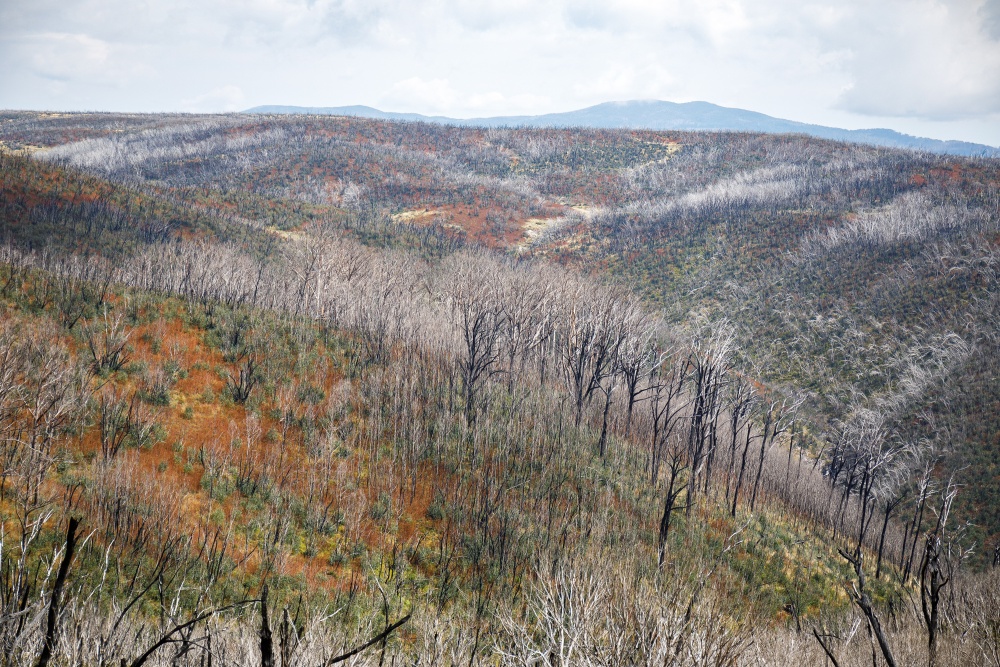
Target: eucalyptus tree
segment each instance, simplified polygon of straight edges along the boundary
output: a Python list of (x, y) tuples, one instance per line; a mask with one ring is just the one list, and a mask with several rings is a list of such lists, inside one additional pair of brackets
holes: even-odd
[(457, 362), (461, 373), (467, 426), (471, 428), (475, 425), (480, 399), (482, 383), (500, 370), (504, 329), (517, 335), (520, 324), (512, 325), (508, 319), (512, 310), (507, 304), (502, 289), (503, 266), (497, 261), (482, 254), (461, 254), (449, 259), (444, 295), (448, 316), (459, 336), (459, 353)]
[(710, 329), (707, 336), (696, 338), (692, 349), (688, 379), (692, 398), (686, 443), (688, 464), (690, 468), (689, 498), (688, 511), (693, 506), (699, 483), (703, 483), (706, 493), (711, 479), (711, 469), (718, 445), (718, 429), (723, 407), (723, 390), (731, 382), (732, 359), (735, 343), (735, 337), (727, 322), (722, 322)]
[(576, 426), (581, 424), (584, 410), (597, 390), (606, 389), (606, 395), (610, 396), (617, 370), (617, 356), (624, 338), (624, 328), (618, 316), (624, 295), (617, 290), (597, 286), (578, 278), (570, 281), (561, 293), (560, 310), (556, 327), (556, 354), (562, 378), (574, 407)]

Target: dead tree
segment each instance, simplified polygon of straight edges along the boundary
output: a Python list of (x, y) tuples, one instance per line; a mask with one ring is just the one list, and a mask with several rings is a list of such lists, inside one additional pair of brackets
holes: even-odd
[(615, 373), (617, 353), (622, 341), (624, 329), (619, 314), (622, 304), (616, 295), (605, 290), (594, 291), (593, 286), (580, 283), (573, 291), (563, 297), (567, 302), (567, 308), (560, 319), (557, 332), (559, 352), (558, 356), (564, 380), (574, 406), (576, 426), (581, 424), (584, 407), (590, 402), (593, 395)]
[(506, 271), (502, 281), (502, 297), (501, 301), (502, 315), (499, 319), (501, 333), (499, 345), (503, 352), (508, 388), (508, 392), (513, 393), (517, 381), (522, 373), (527, 358), (540, 344), (544, 336), (544, 322), (546, 312), (551, 310), (552, 293), (544, 278), (534, 271), (524, 269)]
[(711, 332), (707, 340), (697, 342), (691, 356), (689, 379), (691, 384), (692, 399), (687, 441), (687, 456), (690, 469), (687, 512), (691, 512), (700, 477), (704, 471), (706, 492), (711, 472), (711, 468), (718, 442), (718, 423), (722, 407), (721, 396), (723, 389), (730, 380), (731, 358), (734, 336), (725, 321)]
[(240, 352), (237, 358), (237, 372), (235, 376), (231, 375), (227, 378), (227, 386), (234, 402), (242, 404), (248, 401), (254, 388), (258, 385), (261, 379), (260, 356), (256, 350), (246, 349)]
[(794, 414), (800, 404), (798, 401), (789, 407), (787, 399), (779, 401), (772, 401), (765, 412), (761, 443), (750, 505), (752, 511), (755, 507), (757, 498), (760, 488), (764, 467), (764, 463), (768, 447), (774, 443), (778, 437), (787, 431), (791, 426)]
[(687, 403), (681, 400), (685, 379), (690, 363), (689, 356), (680, 361), (676, 361), (665, 368), (662, 363), (650, 370), (648, 384), (651, 394), (649, 403), (651, 447), (650, 483), (655, 486), (659, 477), (660, 463), (666, 444), (680, 420), (680, 416)]
[(261, 620), (259, 634), (259, 645), (261, 656), (261, 667), (274, 667), (274, 662), (272, 632), (270, 627), (268, 613), (268, 585), (265, 583), (262, 588), (260, 600), (260, 610)]
[(463, 385), (466, 423), (470, 428), (475, 424), (482, 382), (496, 371), (496, 367), (501, 355), (501, 336), (505, 317), (504, 304), (498, 291), (499, 267), (487, 258), (472, 255), (457, 258), (458, 263), (449, 279), (447, 294), (449, 313), (460, 337), (458, 364), (461, 372)]
[(883, 554), (887, 529), (890, 520), (897, 507), (905, 500), (906, 496), (905, 492), (898, 492), (886, 498), (883, 507), (883, 524), (880, 533), (877, 554), (876, 579), (880, 578), (883, 560)]
[(643, 317), (628, 332), (619, 350), (618, 359), (618, 368), (626, 394), (626, 420), (624, 436), (627, 440), (630, 435), (635, 405), (646, 398), (653, 388), (649, 383), (643, 384), (644, 380), (670, 356), (669, 352), (661, 352), (657, 350), (653, 339), (656, 324)]
[(135, 447), (142, 446), (148, 442), (153, 431), (154, 422), (147, 414), (136, 393), (126, 400), (123, 396), (119, 396), (115, 388), (102, 391), (98, 403), (98, 419), (102, 460), (109, 462), (113, 461), (124, 447), (131, 445)]
[(599, 386), (600, 391), (604, 394), (605, 398), (602, 414), (602, 422), (601, 431), (599, 439), (599, 454), (602, 460), (606, 457), (609, 414), (612, 401), (612, 396), (617, 386), (617, 373), (611, 373), (606, 382)]
[(386, 640), (394, 631), (410, 620), (412, 614), (408, 614), (397, 621), (390, 625), (387, 625), (384, 630), (367, 642), (347, 652), (332, 658), (324, 664), (328, 667), (343, 662), (371, 647)]
[(57, 635), (61, 599), (67, 576), (74, 554), (76, 546), (76, 532), (80, 523), (75, 517), (70, 519), (65, 544), (63, 557), (50, 598), (48, 611), (46, 628), (42, 651), (35, 667), (45, 667), (51, 658)]
[(825, 633), (825, 632), (821, 634), (816, 628), (813, 628), (813, 634), (817, 641), (820, 645), (826, 655), (832, 663), (834, 667), (840, 667), (835, 655), (826, 640), (832, 638), (838, 638)]
[(85, 327), (84, 336), (87, 348), (92, 360), (91, 368), (95, 375), (102, 376), (114, 373), (124, 368), (129, 362), (128, 344), (131, 336), (131, 330), (125, 326), (124, 317), (118, 312), (112, 318), (105, 307), (101, 321), (96, 324)]
[[(728, 462), (726, 478), (726, 500), (730, 499), (737, 458), (738, 441), (743, 430), (748, 424), (756, 398), (752, 385), (747, 381), (741, 378), (736, 378), (728, 393), (730, 442), (728, 456)], [(742, 477), (746, 467), (747, 450), (749, 443), (744, 448), (740, 467), (738, 484), (742, 485)]]
[(935, 462), (927, 461), (924, 466), (922, 475), (917, 485), (917, 497), (914, 506), (914, 512), (912, 520), (906, 527), (901, 555), (900, 567), (903, 571), (903, 582), (908, 581), (913, 565), (917, 541), (923, 522), (923, 517), (928, 500), (935, 492), (935, 484), (931, 476)]
[(919, 571), (922, 614), (928, 637), (928, 667), (935, 667), (937, 659), (937, 647), (941, 598), (941, 593), (951, 580), (950, 563), (946, 563), (948, 556), (944, 553), (943, 542), (946, 538), (947, 524), (952, 504), (958, 492), (958, 488), (950, 479), (941, 496), (935, 527), (927, 536)]
[(881, 624), (874, 609), (866, 588), (866, 580), (863, 567), (863, 553), (858, 547), (852, 555), (842, 549), (838, 549), (840, 555), (852, 565), (856, 575), (856, 583), (847, 589), (848, 595), (863, 613), (867, 620), (870, 628), (875, 636), (883, 656), (889, 667), (898, 667)]
[(669, 471), (669, 480), (664, 502), (664, 510), (659, 524), (658, 541), (658, 566), (661, 570), (665, 564), (666, 545), (673, 512), (687, 508), (686, 504), (683, 508), (677, 505), (677, 499), (690, 485), (690, 480), (682, 484), (680, 478), (687, 468), (682, 462), (683, 458), (681, 452), (675, 451), (670, 458)]

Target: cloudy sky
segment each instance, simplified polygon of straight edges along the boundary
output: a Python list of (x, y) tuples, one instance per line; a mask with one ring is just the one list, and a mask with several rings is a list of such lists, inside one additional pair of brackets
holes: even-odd
[(408, 111), (464, 117), (565, 111), (613, 99), (703, 100), (796, 120), (850, 128), (889, 127), (916, 135), (1000, 145), (1000, 0), (838, 0), (830, 3), (801, 0), (229, 0), (0, 0), (0, 108), (67, 110), (182, 111), (234, 111), (261, 104), (321, 106), (365, 104), (392, 111)]

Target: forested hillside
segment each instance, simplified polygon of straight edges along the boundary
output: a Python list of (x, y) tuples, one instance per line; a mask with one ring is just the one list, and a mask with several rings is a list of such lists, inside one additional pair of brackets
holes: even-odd
[(502, 664), (619, 665), (868, 664), (1000, 664), (995, 549), (1000, 531), (1000, 386), (996, 378), (1000, 163), (894, 151), (788, 136), (596, 130), (476, 129), (334, 117), (192, 116), (0, 113), (0, 442), (3, 466), (0, 481), (0, 635), (5, 664)]

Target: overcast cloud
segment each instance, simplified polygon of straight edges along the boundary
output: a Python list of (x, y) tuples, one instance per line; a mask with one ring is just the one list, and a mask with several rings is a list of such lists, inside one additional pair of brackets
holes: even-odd
[(320, 106), (367, 104), (384, 109), (466, 117), (565, 111), (605, 101), (633, 99), (704, 100), (792, 119), (850, 128), (889, 127), (913, 134), (1000, 144), (1000, 0), (845, 0), (823, 3), (782, 0), (545, 1), (489, 0), (0, 0), (0, 107), (61, 110), (184, 111), (234, 111), (261, 104)]

